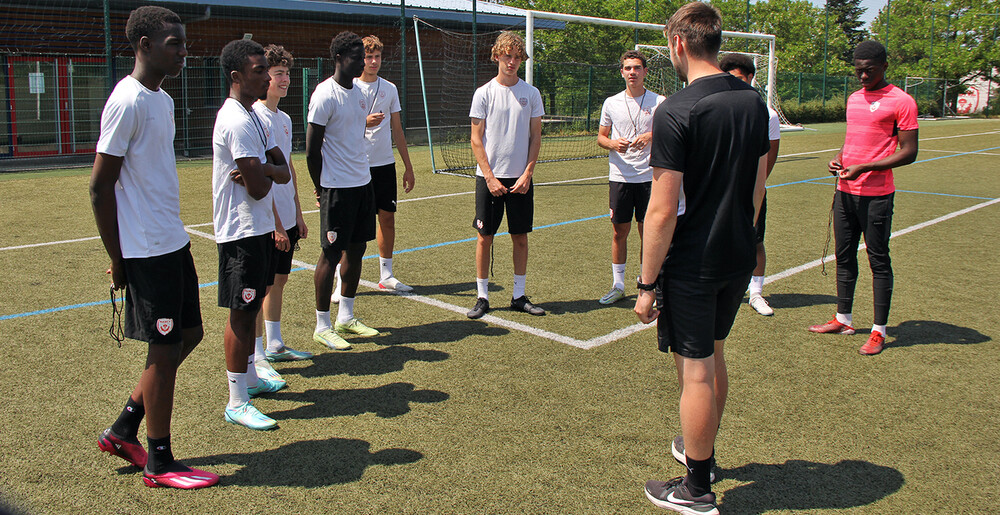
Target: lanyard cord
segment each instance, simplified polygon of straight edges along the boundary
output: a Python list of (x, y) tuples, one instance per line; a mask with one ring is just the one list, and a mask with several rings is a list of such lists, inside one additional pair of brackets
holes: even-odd
[(632, 116), (630, 108), (628, 101), (629, 98), (627, 94), (628, 93), (624, 94), (624, 99), (626, 107), (628, 113), (628, 117), (632, 125), (634, 133), (633, 138), (638, 136), (638, 126), (637, 128), (638, 121), (641, 115), (645, 97), (648, 90), (643, 89), (645, 90), (639, 102), (639, 108), (634, 119)]

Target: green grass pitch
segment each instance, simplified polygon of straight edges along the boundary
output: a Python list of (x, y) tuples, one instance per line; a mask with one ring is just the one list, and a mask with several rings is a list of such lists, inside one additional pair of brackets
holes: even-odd
[[(176, 457), (223, 476), (219, 486), (194, 492), (145, 488), (137, 469), (97, 450), (96, 437), (117, 416), (143, 365), (146, 344), (129, 340), (120, 348), (107, 336), (112, 307), (96, 303), (108, 299), (107, 259), (89, 209), (88, 169), (1, 175), (0, 281), (0, 506), (31, 513), (656, 513), (641, 492), (644, 480), (681, 475), (668, 447), (678, 430), (676, 377), (672, 358), (656, 351), (654, 330), (635, 330), (634, 296), (607, 308), (596, 303), (610, 286), (610, 225), (608, 220), (606, 159), (544, 164), (536, 168), (536, 230), (531, 234), (527, 294), (550, 314), (538, 318), (505, 309), (512, 285), (509, 237), (497, 237), (491, 298), (495, 319), (470, 321), (462, 313), (475, 299), (472, 180), (431, 173), (426, 146), (410, 149), (417, 172), (416, 189), (399, 197), (395, 274), (421, 297), (408, 298), (361, 288), (356, 314), (384, 334), (354, 341), (354, 350), (335, 353), (310, 342), (314, 318), (312, 272), (293, 271), (285, 294), (283, 332), (288, 345), (318, 353), (312, 362), (276, 365), (290, 386), (255, 403), (280, 422), (280, 430), (260, 434), (222, 421), (227, 395), (222, 345), (225, 310), (216, 307), (216, 287), (201, 288), (205, 338), (179, 372), (172, 431)], [(843, 123), (783, 135), (778, 163), (769, 181), (768, 276), (779, 276), (764, 288), (777, 314), (761, 318), (744, 304), (726, 346), (732, 390), (716, 448), (723, 479), (715, 485), (724, 513), (990, 513), (1000, 510), (1000, 352), (996, 340), (1000, 326), (1000, 271), (995, 234), (1000, 215), (1000, 192), (1000, 121), (922, 121), (918, 162), (898, 170), (893, 230), (903, 232), (891, 242), (896, 281), (886, 351), (871, 358), (856, 354), (867, 336), (814, 335), (806, 327), (832, 318), (835, 308), (834, 264), (778, 275), (822, 257), (833, 185), (825, 165), (843, 141)], [(217, 247), (199, 234), (211, 232), (211, 162), (179, 162), (183, 221), (192, 228), (192, 249), (202, 284), (216, 281)], [(311, 234), (296, 257), (308, 265), (317, 262), (318, 225), (303, 155), (294, 156)], [(855, 310), (856, 326), (867, 329), (871, 321), (871, 276), (863, 256)], [(627, 277), (638, 273), (639, 239), (632, 234)], [(377, 261), (365, 260), (363, 280), (377, 281)]]

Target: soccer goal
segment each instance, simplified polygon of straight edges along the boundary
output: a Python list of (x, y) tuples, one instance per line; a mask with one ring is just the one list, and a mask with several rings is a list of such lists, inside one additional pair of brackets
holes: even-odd
[(949, 89), (954, 88), (956, 83), (949, 84), (947, 79), (939, 78), (919, 77), (907, 76), (904, 82), (904, 91), (912, 96), (918, 104), (918, 117), (926, 119), (965, 118), (956, 113), (948, 103)]
[[(668, 47), (664, 46), (638, 44), (635, 48), (647, 56), (649, 70), (645, 81), (648, 88), (667, 97), (682, 88), (684, 84), (677, 75), (670, 60)], [(756, 71), (751, 85), (760, 92), (766, 104), (778, 114), (782, 131), (801, 131), (802, 127), (791, 124), (781, 110), (775, 88), (775, 83), (772, 79), (775, 75), (772, 60), (773, 55), (767, 55), (749, 52), (731, 51), (720, 51), (720, 57), (726, 54), (740, 54), (752, 58)]]
[[(570, 27), (609, 26), (622, 29), (613, 45), (621, 47), (621, 52), (634, 47), (633, 32), (644, 31), (644, 41), (663, 42), (663, 25), (657, 24), (537, 11), (525, 11), (524, 26), (494, 27), (489, 31), (444, 29), (418, 17), (413, 18), (428, 140), (434, 172), (473, 176), (476, 164), (470, 145), (471, 125), (468, 115), (474, 91), (497, 74), (496, 64), (490, 61), (490, 48), (501, 30), (523, 31), (528, 57), (524, 65), (524, 80), (538, 88), (542, 96), (546, 114), (542, 120), (542, 142), (538, 162), (547, 162), (606, 157), (608, 152), (597, 145), (600, 113), (604, 99), (622, 90), (624, 85), (617, 62), (602, 63), (535, 61), (536, 29), (545, 29), (550, 37)], [(765, 100), (778, 112), (785, 130), (794, 130), (777, 107), (775, 83), (774, 35), (723, 31), (723, 50), (747, 49), (758, 52), (754, 57)], [(665, 46), (640, 45), (639, 49), (650, 57), (650, 74), (658, 77), (647, 76), (647, 87), (666, 96), (682, 87), (673, 72)], [(674, 75), (674, 82), (667, 86), (667, 76)], [(580, 45), (593, 45), (593, 41), (581, 41)]]

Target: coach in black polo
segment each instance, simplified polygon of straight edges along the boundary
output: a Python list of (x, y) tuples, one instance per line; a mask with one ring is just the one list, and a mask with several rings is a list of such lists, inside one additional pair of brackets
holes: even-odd
[[(670, 57), (679, 76), (689, 85), (666, 100), (654, 113), (651, 148), (652, 186), (646, 221), (642, 271), (635, 310), (642, 322), (658, 321), (659, 350), (673, 353), (681, 384), (680, 415), (682, 434), (671, 445), (675, 457), (687, 466), (687, 476), (673, 481), (647, 481), (645, 494), (654, 504), (669, 510), (718, 514), (710, 483), (713, 475), (714, 444), (729, 387), (723, 348), (756, 261), (754, 224), (763, 194), (768, 149), (767, 110), (758, 93), (744, 82), (718, 69), (717, 57), (721, 42), (721, 18), (718, 9), (706, 3), (694, 2), (681, 7), (669, 20), (664, 32), (669, 41)], [(663, 293), (654, 310), (654, 286)]]

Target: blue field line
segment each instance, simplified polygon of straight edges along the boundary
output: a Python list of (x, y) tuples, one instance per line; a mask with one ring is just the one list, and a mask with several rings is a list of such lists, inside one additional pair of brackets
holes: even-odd
[[(991, 150), (1000, 149), (1000, 147), (992, 147), (984, 149), (937, 157), (916, 161), (911, 164), (918, 164), (943, 159), (974, 154)], [(767, 186), (768, 189), (784, 186), (807, 183), (812, 183), (815, 181), (823, 179), (829, 179), (833, 177), (830, 174), (819, 177)], [(965, 197), (967, 198), (993, 200), (992, 198), (986, 197)], [(927, 194), (947, 195), (949, 194), (928, 193)], [(927, 193), (925, 192), (910, 192), (913, 193)], [(954, 196), (963, 197), (959, 195), (952, 195)], [(896, 190), (900, 192), (905, 190)]]
[[(0, 321), (36, 315), (46, 314), (56, 312), (80, 308), (96, 306), (108, 304), (112, 301), (106, 300), (71, 305), (15, 314), (4, 315), (0, 315)], [(457, 240), (430, 245), (394, 251), (394, 254), (399, 254), (462, 243), (476, 241), (477, 238), (466, 238), (468, 239)], [(543, 229), (598, 219), (605, 218), (609, 215), (599, 215), (540, 226), (533, 229)], [(202, 288), (219, 285), (217, 281), (198, 284)], [(291, 268), (291, 272), (309, 270), (304, 267)], [(362, 259), (373, 259), (379, 256), (375, 253), (374, 255), (366, 256)], [(510, 234), (506, 232), (496, 234), (500, 236)]]

